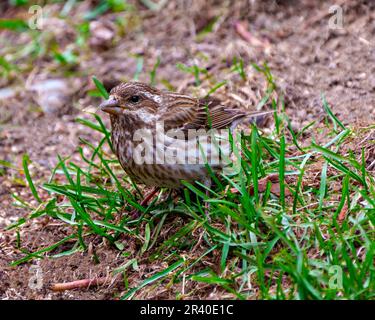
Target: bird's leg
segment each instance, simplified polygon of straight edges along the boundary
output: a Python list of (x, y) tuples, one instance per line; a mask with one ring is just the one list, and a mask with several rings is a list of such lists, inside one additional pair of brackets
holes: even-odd
[(144, 198), (140, 204), (140, 205), (144, 206), (148, 204), (149, 200), (151, 200), (155, 194), (159, 191), (159, 188), (158, 187), (154, 187), (153, 190), (150, 191)]
[[(155, 195), (159, 190), (159, 188), (158, 187), (154, 187), (150, 192), (146, 194), (146, 195), (143, 199), (140, 204), (142, 207), (147, 205), (148, 203)], [(130, 216), (134, 219), (138, 218), (140, 214), (139, 210), (135, 209), (132, 212), (131, 210)]]

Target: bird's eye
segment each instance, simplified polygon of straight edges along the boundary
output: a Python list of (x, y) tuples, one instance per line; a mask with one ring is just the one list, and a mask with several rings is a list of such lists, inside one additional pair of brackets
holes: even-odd
[(140, 98), (138, 95), (135, 95), (131, 96), (130, 101), (134, 103), (135, 103), (139, 102)]

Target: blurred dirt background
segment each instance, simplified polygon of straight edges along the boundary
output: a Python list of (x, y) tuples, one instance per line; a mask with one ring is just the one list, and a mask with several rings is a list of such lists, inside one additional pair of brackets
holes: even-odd
[[(17, 70), (10, 69), (5, 76), (0, 77), (0, 159), (10, 162), (17, 168), (22, 168), (22, 154), (29, 153), (34, 182), (45, 181), (57, 161), (57, 154), (78, 159), (79, 136), (95, 142), (98, 137), (74, 120), (78, 117), (87, 117), (82, 109), (97, 106), (101, 99), (89, 94), (95, 89), (90, 78), (95, 75), (109, 87), (120, 81), (127, 81), (139, 76), (140, 81), (150, 82), (149, 74), (159, 59), (155, 80), (159, 88), (172, 89), (194, 95), (204, 95), (215, 83), (226, 80), (226, 84), (215, 94), (229, 103), (244, 108), (255, 108), (266, 90), (266, 82), (249, 63), (254, 62), (260, 65), (267, 63), (275, 79), (278, 95), (284, 95), (286, 111), (292, 121), (292, 127), (298, 131), (312, 121), (320, 122), (325, 115), (322, 105), (321, 93), (325, 95), (337, 117), (347, 124), (359, 127), (375, 123), (375, 3), (371, 1), (191, 1), (182, 1), (169, 1), (158, 11), (152, 10), (141, 1), (128, 1), (129, 7), (124, 11), (110, 10), (94, 18), (85, 20), (85, 14), (97, 6), (100, 1), (81, 1), (69, 12), (64, 3), (44, 4), (43, 9), (46, 16), (43, 28), (35, 33), (0, 30), (0, 56), (12, 57)], [(113, 268), (122, 264), (125, 259), (105, 243), (94, 243), (100, 263), (95, 265), (89, 253), (79, 253), (57, 259), (44, 259), (38, 262), (44, 273), (44, 287), (38, 291), (29, 288), (31, 262), (15, 268), (9, 267), (9, 263), (23, 255), (17, 248), (14, 229), (12, 232), (0, 231), (0, 298), (5, 299), (107, 299), (117, 298), (124, 290), (123, 282), (110, 283), (98, 289), (54, 293), (47, 288), (50, 283), (75, 280), (95, 275), (104, 276)], [(30, 199), (30, 193), (19, 170), (0, 167), (0, 229), (29, 213), (12, 205), (11, 193)], [(30, 251), (50, 245), (69, 233), (66, 227), (45, 219), (28, 225), (20, 234), (23, 246)], [(194, 288), (185, 288), (191, 298), (231, 298), (216, 287), (202, 284)], [(137, 293), (136, 299), (175, 299), (177, 287), (168, 291), (154, 288)], [(29, 15), (26, 7), (13, 7), (2, 1), (0, 5), (0, 18), (14, 18), (27, 19)], [(197, 65), (209, 74), (201, 73), (201, 86), (197, 89), (193, 76), (175, 67), (179, 62), (189, 66)], [(140, 263), (138, 271), (132, 273), (129, 280), (133, 285), (161, 266)], [(343, 8), (343, 27), (335, 29), (328, 27), (333, 14), (329, 9), (336, 3)], [(235, 56), (243, 59), (248, 77), (245, 82), (239, 75), (229, 71)], [(129, 242), (128, 252), (137, 244)], [(61, 17), (62, 10), (69, 13)], [(83, 43), (80, 39), (88, 34)], [(214, 258), (209, 264), (217, 263)]]

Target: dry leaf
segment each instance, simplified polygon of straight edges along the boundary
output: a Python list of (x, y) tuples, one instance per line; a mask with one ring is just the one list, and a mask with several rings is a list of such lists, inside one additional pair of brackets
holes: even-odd
[(348, 212), (348, 206), (346, 202), (345, 204), (341, 210), (338, 216), (338, 221), (341, 223), (344, 219), (345, 221), (346, 216)]

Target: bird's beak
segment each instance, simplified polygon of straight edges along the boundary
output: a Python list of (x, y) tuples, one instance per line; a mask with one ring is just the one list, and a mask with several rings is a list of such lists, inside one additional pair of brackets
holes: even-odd
[(115, 98), (111, 97), (109, 97), (109, 99), (100, 104), (99, 109), (104, 112), (116, 115), (118, 115), (122, 114), (122, 109), (119, 105), (117, 100)]

